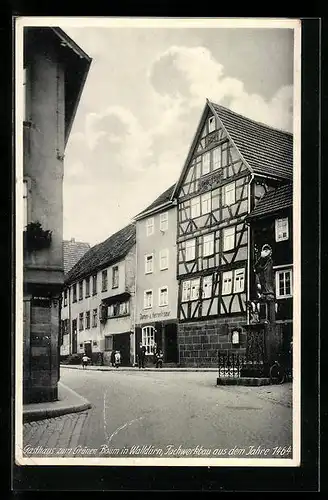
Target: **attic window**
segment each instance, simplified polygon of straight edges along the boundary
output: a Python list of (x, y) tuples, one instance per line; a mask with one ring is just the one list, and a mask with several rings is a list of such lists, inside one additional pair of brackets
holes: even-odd
[(215, 117), (213, 116), (211, 116), (208, 121), (208, 131), (209, 133), (213, 132), (216, 128)]

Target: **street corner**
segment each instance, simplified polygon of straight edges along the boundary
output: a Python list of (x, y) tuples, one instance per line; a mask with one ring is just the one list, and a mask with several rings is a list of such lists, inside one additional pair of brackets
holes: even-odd
[(92, 407), (91, 403), (85, 398), (61, 382), (58, 382), (58, 400), (56, 401), (47, 402), (24, 405), (23, 410), (23, 421), (24, 423), (52, 418), (68, 414), (82, 412), (88, 410)]

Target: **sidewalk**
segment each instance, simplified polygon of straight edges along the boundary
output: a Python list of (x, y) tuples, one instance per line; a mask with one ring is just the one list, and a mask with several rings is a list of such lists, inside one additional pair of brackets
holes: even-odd
[(24, 423), (38, 420), (51, 418), (71, 413), (81, 412), (87, 409), (91, 408), (91, 404), (87, 400), (59, 381), (58, 386), (58, 401), (27, 404), (23, 406), (23, 421)]
[[(216, 372), (219, 370), (213, 366), (213, 368), (205, 367), (167, 367), (157, 368), (151, 365), (144, 368), (139, 371), (158, 372)], [(85, 368), (85, 370), (104, 371), (131, 371), (138, 372), (140, 368), (136, 367), (126, 366), (121, 366), (117, 368), (110, 366), (91, 365)], [(83, 367), (80, 365), (67, 365), (61, 364), (60, 368), (68, 369), (83, 370)]]

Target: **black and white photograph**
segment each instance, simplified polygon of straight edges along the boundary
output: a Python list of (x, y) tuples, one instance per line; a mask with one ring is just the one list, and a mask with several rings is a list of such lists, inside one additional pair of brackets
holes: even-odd
[(300, 159), (301, 25), (298, 19), (140, 18), (17, 17), (15, 24), (16, 328), (15, 335), (15, 461), (17, 465), (202, 466), (300, 466), (300, 277)]

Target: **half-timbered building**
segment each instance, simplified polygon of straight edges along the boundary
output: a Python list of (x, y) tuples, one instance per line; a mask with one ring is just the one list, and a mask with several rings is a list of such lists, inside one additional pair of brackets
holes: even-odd
[(181, 365), (217, 365), (217, 349), (245, 349), (246, 329), (249, 319), (248, 302), (250, 281), (251, 235), (250, 228), (245, 219), (265, 193), (292, 179), (292, 134), (256, 122), (212, 102), (207, 101), (187, 158), (173, 195), (177, 200), (177, 276), (179, 284), (178, 303), (178, 340)]

